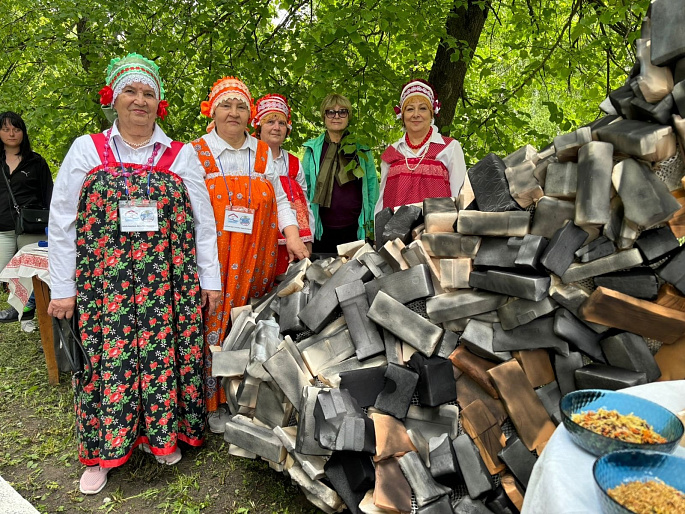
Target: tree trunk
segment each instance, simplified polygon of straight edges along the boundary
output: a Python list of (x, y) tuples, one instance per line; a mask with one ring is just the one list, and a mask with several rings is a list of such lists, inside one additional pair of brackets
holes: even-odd
[[(446, 27), (448, 38), (443, 38), (437, 50), (429, 76), (429, 81), (434, 87), (441, 104), (440, 114), (436, 118), (436, 124), (439, 129), (449, 125), (453, 120), (458, 100), (462, 97), (464, 80), (469, 64), (477, 46), (492, 1), (472, 0), (456, 0), (447, 18)], [(447, 40), (456, 42), (458, 46), (462, 46), (462, 55), (454, 63), (451, 59), (454, 53)], [(468, 50), (468, 55), (463, 55)]]

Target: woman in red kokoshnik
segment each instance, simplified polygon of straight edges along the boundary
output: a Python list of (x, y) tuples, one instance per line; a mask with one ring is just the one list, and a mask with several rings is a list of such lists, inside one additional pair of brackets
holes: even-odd
[[(268, 144), (274, 159), (274, 163), (284, 191), (288, 197), (291, 209), (296, 216), (301, 240), (305, 243), (310, 254), (312, 250), (314, 218), (307, 199), (307, 188), (305, 175), (299, 158), (280, 147), (292, 130), (291, 111), (286, 98), (278, 94), (268, 94), (255, 102), (255, 116), (252, 123), (255, 128), (255, 136)], [(279, 235), (278, 258), (276, 266), (276, 274), (280, 275), (286, 271), (293, 257), (287, 248), (285, 236)]]
[(400, 104), (394, 108), (398, 118), (402, 120), (405, 133), (399, 140), (388, 147), (382, 155), (380, 193), (374, 213), (376, 214), (384, 208), (423, 202), (424, 198), (439, 197), (457, 197), (464, 182), (466, 170), (463, 152), (458, 141), (440, 134), (433, 122), (440, 109), (440, 104), (431, 85), (422, 80), (414, 80), (403, 86), (400, 98)]
[(202, 305), (212, 312), (221, 292), (214, 219), (203, 177), (178, 164), (182, 144), (169, 139), (155, 121), (165, 117), (167, 104), (157, 64), (137, 54), (130, 54), (123, 59), (112, 59), (107, 71), (106, 85), (100, 92), (103, 109), (113, 125), (106, 132), (78, 137), (66, 155), (55, 182), (49, 225), (50, 269), (53, 296), (47, 312), (58, 319), (77, 317), (81, 340), (91, 369), (87, 380), (74, 380), (76, 424), (79, 460), (87, 466), (79, 484), (83, 494), (96, 494), (105, 486), (109, 470), (125, 463), (138, 445), (151, 454), (162, 464), (173, 465), (182, 458), (179, 441), (198, 447), (203, 441), (206, 422), (203, 371)]

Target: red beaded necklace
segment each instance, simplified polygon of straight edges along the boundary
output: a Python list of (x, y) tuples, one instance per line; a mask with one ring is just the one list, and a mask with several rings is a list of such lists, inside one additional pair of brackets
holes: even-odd
[(419, 143), (415, 145), (411, 142), (407, 133), (405, 133), (405, 141), (408, 146), (413, 150), (417, 150), (424, 146), (429, 140), (432, 134), (432, 127), (431, 127), (426, 135), (423, 140)]

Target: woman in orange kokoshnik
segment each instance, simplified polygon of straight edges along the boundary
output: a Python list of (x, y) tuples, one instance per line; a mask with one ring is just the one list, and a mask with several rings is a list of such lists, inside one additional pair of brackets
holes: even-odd
[[(189, 157), (185, 163), (190, 168), (202, 170), (215, 216), (222, 285), (221, 299), (215, 313), (205, 316), (205, 340), (208, 346), (221, 344), (229, 331), (230, 309), (246, 305), (250, 297), (261, 297), (272, 288), (276, 272), (279, 230), (285, 235), (290, 260), (307, 258), (309, 252), (300, 238), (297, 221), (275, 170), (271, 152), (267, 144), (247, 134), (247, 126), (253, 116), (253, 99), (247, 86), (238, 78), (224, 77), (215, 82), (207, 100), (201, 103), (201, 114), (212, 118), (205, 135), (190, 143), (194, 151), (185, 153)], [(211, 431), (222, 432), (225, 424), (216, 410), (227, 400), (217, 377), (211, 377), (211, 356), (208, 356), (206, 370), (206, 398)]]

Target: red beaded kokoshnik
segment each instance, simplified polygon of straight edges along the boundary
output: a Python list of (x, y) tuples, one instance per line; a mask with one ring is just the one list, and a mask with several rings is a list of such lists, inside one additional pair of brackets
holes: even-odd
[(429, 140), (432, 134), (433, 128), (431, 127), (426, 135), (423, 140), (419, 143), (415, 145), (411, 142), (407, 133), (405, 133), (405, 141), (408, 146), (412, 149), (417, 150), (424, 146)]

